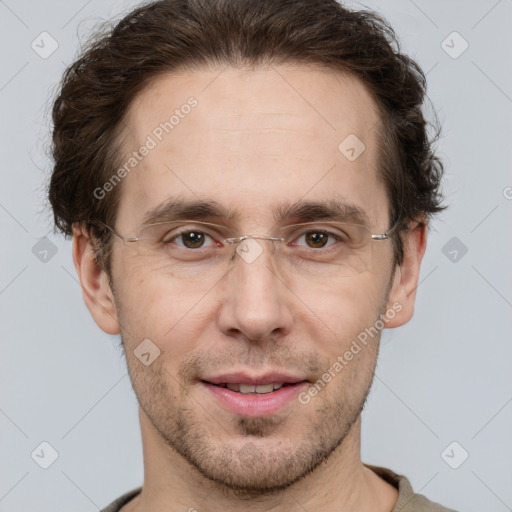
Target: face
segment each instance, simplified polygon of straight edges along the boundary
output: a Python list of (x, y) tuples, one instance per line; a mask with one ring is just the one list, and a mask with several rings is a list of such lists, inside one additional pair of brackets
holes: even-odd
[[(342, 447), (350, 428), (358, 418), (370, 388), (377, 357), (380, 333), (369, 339), (351, 359), (344, 356), (361, 333), (373, 326), (390, 307), (397, 283), (392, 280), (392, 248), (389, 241), (373, 242), (372, 265), (357, 274), (319, 276), (281, 265), (272, 241), (257, 240), (261, 253), (253, 262), (236, 255), (219, 275), (201, 271), (184, 274), (170, 270), (165, 258), (152, 257), (140, 246), (114, 239), (112, 262), (114, 321), (95, 318), (106, 331), (121, 333), (131, 378), (144, 416), (154, 437), (177, 452), (205, 477), (232, 489), (262, 493), (285, 488), (303, 477)], [(220, 211), (208, 212), (199, 219), (229, 227), (233, 233), (272, 236), (279, 226), (319, 219), (286, 214), (286, 208), (300, 202), (350, 205), (365, 213), (372, 234), (388, 231), (388, 199), (377, 172), (376, 132), (379, 118), (374, 101), (357, 78), (299, 66), (281, 66), (274, 69), (197, 71), (162, 77), (142, 92), (127, 112), (124, 144), (127, 159), (151, 138), (157, 143), (124, 179), (115, 230), (126, 236), (135, 236), (147, 212), (173, 201), (215, 203)], [(246, 395), (217, 384), (280, 384), (288, 379), (289, 385), (267, 394)], [(366, 146), (357, 159), (349, 158), (338, 146), (352, 133)], [(142, 364), (134, 352), (144, 339), (151, 339), (151, 353), (160, 353), (149, 365)], [(178, 109), (179, 120), (168, 133), (155, 130)], [(194, 108), (181, 108), (192, 95), (196, 101)], [(308, 393), (319, 380), (316, 393)], [(321, 377), (331, 369), (331, 379)], [(213, 232), (207, 243), (216, 243)], [(276, 221), (277, 211), (285, 215)]]

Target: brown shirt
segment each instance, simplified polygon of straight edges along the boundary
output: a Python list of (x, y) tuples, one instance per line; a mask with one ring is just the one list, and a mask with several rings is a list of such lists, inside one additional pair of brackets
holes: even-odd
[[(455, 512), (454, 510), (446, 508), (436, 503), (429, 500), (424, 496), (419, 494), (415, 494), (409, 481), (405, 476), (399, 475), (386, 468), (366, 464), (364, 465), (372, 470), (387, 482), (394, 486), (399, 491), (399, 495), (396, 504), (391, 512)], [(133, 498), (140, 493), (141, 489), (140, 487), (125, 494), (116, 500), (100, 512), (117, 512)]]

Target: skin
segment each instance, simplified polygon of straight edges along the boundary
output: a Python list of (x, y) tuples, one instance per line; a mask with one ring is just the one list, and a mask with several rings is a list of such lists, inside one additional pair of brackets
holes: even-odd
[[(262, 240), (263, 254), (250, 265), (239, 258), (222, 279), (187, 283), (166, 271), (164, 263), (149, 263), (133, 245), (114, 240), (111, 290), (107, 277), (95, 261), (89, 237), (83, 226), (74, 226), (73, 256), (87, 306), (99, 327), (109, 334), (121, 334), (133, 386), (139, 400), (145, 476), (142, 493), (123, 508), (123, 512), (168, 510), (249, 511), (392, 511), (398, 491), (362, 464), (360, 456), (361, 412), (371, 385), (378, 354), (380, 333), (305, 406), (296, 401), (270, 417), (246, 418), (227, 411), (199, 384), (201, 376), (241, 370), (260, 374), (268, 370), (289, 370), (316, 382), (366, 327), (370, 326), (395, 303), (402, 307), (385, 326), (394, 329), (412, 318), (421, 260), (426, 247), (426, 225), (422, 222), (411, 223), (403, 264), (393, 272), (391, 242), (375, 242), (372, 268), (354, 276), (311, 281), (298, 274), (281, 275), (268, 242)], [(172, 195), (188, 199), (213, 200), (240, 213), (232, 222), (240, 234), (268, 234), (275, 224), (271, 211), (287, 201), (343, 199), (364, 208), (373, 224), (372, 233), (385, 233), (388, 228), (388, 197), (377, 172), (376, 133), (379, 117), (375, 102), (359, 79), (323, 69), (285, 65), (248, 70), (213, 68), (160, 77), (139, 95), (127, 112), (123, 146), (127, 154), (141, 146), (154, 128), (193, 95), (199, 104), (123, 181), (121, 199), (115, 229), (126, 236), (135, 235), (145, 213)], [(338, 145), (352, 132), (366, 144), (366, 151), (352, 163), (339, 152)], [(150, 366), (143, 366), (132, 351), (147, 337), (162, 351)]]

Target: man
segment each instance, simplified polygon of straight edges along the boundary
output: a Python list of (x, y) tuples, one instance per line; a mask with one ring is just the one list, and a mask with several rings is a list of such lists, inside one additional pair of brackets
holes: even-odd
[(102, 37), (98, 37), (66, 73), (53, 109), (55, 166), (48, 192), (58, 228), (73, 236), (73, 256), (87, 306), (98, 326), (109, 334), (121, 334), (132, 383), (139, 402), (145, 473), (144, 485), (120, 498), (104, 510), (110, 512), (262, 510), (389, 511), (448, 511), (414, 492), (407, 479), (386, 469), (361, 463), (360, 452), (361, 413), (372, 383), (382, 328), (400, 327), (412, 318), (421, 260), (425, 250), (429, 217), (442, 209), (439, 188), (443, 166), (434, 154), (421, 110), (425, 95), (425, 78), (416, 63), (398, 51), (391, 27), (374, 13), (349, 11), (333, 0), (164, 0), (138, 8)]

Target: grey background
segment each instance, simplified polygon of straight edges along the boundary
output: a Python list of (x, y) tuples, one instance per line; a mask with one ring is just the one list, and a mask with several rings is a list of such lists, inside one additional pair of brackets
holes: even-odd
[[(512, 297), (511, 248), (512, 188), (510, 128), (512, 109), (511, 42), (512, 0), (487, 0), (478, 2), (389, 0), (364, 4), (384, 14), (395, 27), (405, 51), (413, 55), (428, 74), (429, 94), (445, 128), (438, 150), (446, 165), (445, 193), (450, 207), (432, 227), (418, 291), (416, 315), (408, 325), (384, 333), (374, 386), (363, 415), (362, 458), (367, 463), (383, 465), (409, 477), (416, 491), (459, 511), (512, 511), (512, 376), (511, 367)], [(0, 512), (95, 511), (142, 482), (142, 456), (136, 401), (129, 382), (118, 338), (105, 335), (93, 322), (84, 305), (72, 262), (70, 242), (52, 234), (51, 218), (44, 206), (44, 186), (51, 165), (46, 156), (49, 134), (48, 102), (65, 66), (73, 60), (80, 42), (99, 21), (128, 10), (136, 2), (88, 0), (58, 1), (0, 0), (0, 51), (1, 161), (0, 218), (2, 235), (0, 277), (1, 346), (0, 377)], [(44, 60), (30, 46), (44, 30), (58, 42), (58, 49)], [(45, 440), (58, 452), (58, 459), (46, 470), (35, 462), (48, 462), (49, 450), (38, 446)], [(470, 47), (456, 59), (464, 42), (453, 33), (457, 30)], [(456, 470), (449, 466), (460, 464), (464, 449), (470, 456)]]

